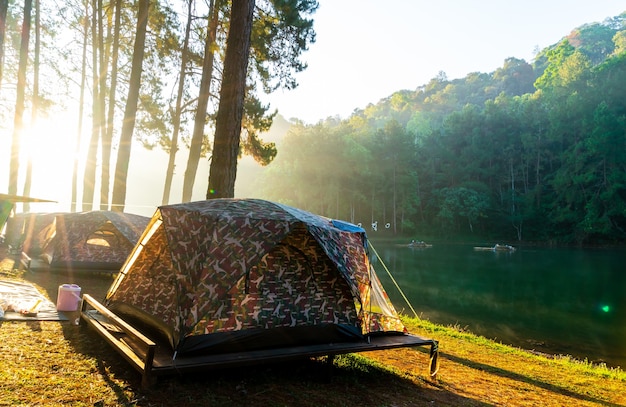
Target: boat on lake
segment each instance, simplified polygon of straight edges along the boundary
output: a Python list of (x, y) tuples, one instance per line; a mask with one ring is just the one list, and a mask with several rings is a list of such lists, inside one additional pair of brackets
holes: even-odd
[(513, 252), (516, 250), (514, 246), (508, 245), (495, 244), (494, 246), (486, 247), (474, 247), (474, 250), (479, 251), (485, 251), (504, 252)]
[(432, 244), (428, 244), (423, 241), (418, 241), (412, 240), (407, 246), (407, 247), (412, 248), (428, 248), (432, 247)]

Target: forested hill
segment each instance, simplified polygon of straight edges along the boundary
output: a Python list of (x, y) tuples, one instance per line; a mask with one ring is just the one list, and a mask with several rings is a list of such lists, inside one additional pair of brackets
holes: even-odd
[(414, 91), (403, 90), (361, 110), (344, 120), (330, 118), (315, 125), (295, 124), (278, 146), (278, 156), (264, 173), (264, 196), (329, 216), (363, 224), (369, 232), (448, 238), (470, 235), (477, 238), (586, 244), (626, 243), (626, 12), (616, 17), (577, 28), (557, 43), (540, 51), (532, 63), (511, 57), (492, 73), (470, 73), (465, 78), (450, 80), (442, 73)]

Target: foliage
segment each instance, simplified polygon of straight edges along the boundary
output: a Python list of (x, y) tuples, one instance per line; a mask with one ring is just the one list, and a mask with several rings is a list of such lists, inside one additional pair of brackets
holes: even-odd
[(298, 86), (293, 76), (294, 73), (300, 72), (306, 68), (306, 64), (299, 59), (302, 52), (308, 49), (308, 44), (315, 42), (315, 33), (313, 29), (313, 20), (305, 17), (317, 11), (318, 5), (317, 0), (258, 0), (251, 45), (252, 65), (267, 94), (279, 88), (292, 89)]
[[(189, 79), (183, 82), (181, 91), (182, 109), (174, 109), (178, 93), (170, 91), (175, 87), (180, 66), (183, 31), (181, 3), (168, 0), (150, 1), (140, 85), (131, 83), (131, 64), (133, 60), (138, 2), (68, 0), (63, 2), (43, 3), (41, 25), (42, 38), (41, 83), (39, 106), (53, 111), (80, 104), (80, 112), (91, 112), (92, 134), (83, 183), (83, 201), (92, 203), (97, 174), (101, 185), (101, 204), (108, 205), (108, 184), (112, 177), (109, 170), (110, 149), (118, 147), (129, 90), (134, 85), (139, 86), (138, 107), (133, 116), (133, 138), (148, 148), (159, 146), (169, 152), (178, 150), (172, 141), (173, 123), (180, 123), (180, 137), (185, 143), (191, 134), (189, 127), (196, 115), (198, 91), (208, 29), (206, 15), (210, 5), (196, 0), (189, 0), (191, 30), (188, 61), (183, 68)], [(259, 101), (256, 91), (271, 92), (279, 88), (292, 89), (297, 86), (294, 74), (307, 68), (300, 56), (316, 38), (311, 17), (319, 5), (315, 0), (258, 0), (254, 9), (253, 46), (246, 81), (246, 101), (240, 154), (248, 154), (266, 166), (276, 154), (275, 145), (262, 141), (261, 134), (269, 128), (276, 113)], [(204, 92), (210, 95), (210, 109), (198, 115), (202, 130), (197, 138), (201, 145), (197, 160), (212, 150), (212, 130), (218, 103), (223, 71), (223, 60), (229, 21), (231, 2), (221, 1), (214, 2), (218, 18), (216, 38), (207, 49), (215, 56), (215, 67), (208, 79), (209, 86)], [(9, 2), (2, 81), (6, 84), (14, 83), (17, 75), (16, 51), (19, 47), (23, 7), (15, 2)], [(0, 115), (6, 124), (12, 113), (10, 109), (16, 96), (14, 88), (5, 86), (0, 94)], [(92, 93), (92, 101), (82, 102), (85, 93)], [(79, 132), (88, 127), (79, 117)], [(25, 109), (33, 106), (27, 93)], [(119, 24), (116, 17), (117, 8), (121, 9)], [(110, 121), (105, 121), (105, 110)], [(103, 163), (97, 169), (96, 162)]]
[(626, 90), (626, 55), (623, 51), (624, 19), (616, 18), (601, 24), (584, 25), (554, 45), (540, 52), (532, 65), (514, 58), (507, 59), (502, 67), (490, 74), (472, 73), (461, 79), (450, 80), (442, 73), (414, 91), (399, 91), (375, 105), (356, 111), (347, 120), (330, 119), (312, 126), (296, 124), (278, 147), (278, 156), (265, 178), (268, 197), (288, 202), (331, 217), (340, 217), (364, 225), (374, 233), (395, 233), (419, 232), (434, 236), (466, 235), (504, 240), (557, 241), (580, 244), (624, 243), (626, 239)]

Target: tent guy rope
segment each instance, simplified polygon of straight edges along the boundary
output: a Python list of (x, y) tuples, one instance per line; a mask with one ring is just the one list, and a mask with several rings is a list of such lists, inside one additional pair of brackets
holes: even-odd
[(376, 250), (370, 240), (368, 240), (369, 245), (374, 253), (389, 276), (395, 286), (409, 307), (413, 313), (415, 317), (419, 319), (419, 317), (415, 310), (406, 296), (389, 270)]

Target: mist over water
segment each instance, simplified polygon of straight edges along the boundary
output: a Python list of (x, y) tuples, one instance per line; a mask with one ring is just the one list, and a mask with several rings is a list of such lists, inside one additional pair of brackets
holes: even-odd
[[(479, 335), (519, 347), (552, 354), (565, 354), (614, 367), (626, 367), (626, 268), (626, 251), (555, 248), (520, 248), (512, 253), (485, 251), (475, 251), (472, 245), (437, 245), (424, 249), (412, 249), (396, 244), (373, 241), (374, 247), (420, 317), (445, 325), (457, 325)], [(396, 308), (410, 314), (410, 309), (397, 291), (380, 263), (374, 262), (376, 270)]]

